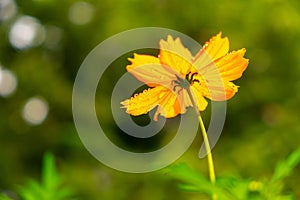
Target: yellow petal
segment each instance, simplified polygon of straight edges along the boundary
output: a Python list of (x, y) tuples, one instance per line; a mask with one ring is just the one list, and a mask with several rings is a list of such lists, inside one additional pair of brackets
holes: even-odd
[(199, 111), (201, 111), (205, 110), (208, 104), (208, 103), (203, 96), (202, 91), (201, 93), (200, 87), (195, 87), (196, 85), (194, 84), (190, 87), (193, 94), (193, 96), (195, 100), (195, 101), (197, 104)]
[(147, 84), (148, 86), (153, 87), (160, 85), (164, 85), (166, 86), (170, 84), (172, 80), (176, 80), (176, 72), (170, 68), (167, 67), (160, 64), (159, 59), (153, 56), (145, 55), (134, 54), (134, 58), (131, 58), (127, 59), (131, 62), (131, 65), (128, 65), (127, 68), (128, 72), (135, 76), (137, 79)]
[(194, 59), (194, 64), (200, 71), (201, 69), (201, 68), (207, 65), (213, 61), (227, 54), (229, 50), (229, 42), (227, 37), (223, 38), (221, 38), (221, 34), (223, 34), (221, 32), (216, 35), (217, 36), (212, 37), (209, 41), (205, 43), (203, 47), (196, 55)]
[[(204, 44), (202, 49), (200, 50), (205, 50), (205, 52), (209, 54), (212, 60), (215, 60), (227, 54), (229, 50), (229, 41), (227, 37), (222, 38), (221, 36), (222, 34), (221, 32), (219, 33)], [(196, 56), (197, 58), (197, 55)]]
[(195, 82), (193, 85), (193, 89), (194, 88), (204, 96), (214, 101), (222, 101), (227, 100), (233, 97), (238, 90), (238, 85), (237, 87), (234, 83), (227, 81), (222, 82), (218, 81), (214, 82), (215, 81), (210, 81), (205, 84), (200, 84)]
[(221, 101), (231, 99), (238, 90), (238, 86), (229, 81), (236, 80), (242, 76), (242, 74), (248, 65), (248, 59), (245, 59), (244, 56), (246, 49), (242, 49), (228, 53), (229, 47), (229, 42), (227, 38), (221, 38), (221, 33), (220, 33), (208, 41), (204, 46), (199, 52), (196, 56), (192, 65), (196, 68), (191, 71), (197, 69), (201, 77), (201, 78), (195, 77), (202, 81), (199, 85), (196, 81), (194, 84), (201, 88), (202, 94), (206, 97), (216, 101)]
[[(224, 100), (227, 100), (233, 97), (235, 94), (236, 93), (238, 92), (238, 87), (240, 86), (236, 86), (234, 83), (230, 82), (225, 82), (225, 83), (226, 99)], [(220, 101), (219, 99), (218, 101)]]
[(234, 51), (219, 59), (215, 61), (215, 63), (223, 79), (229, 81), (235, 80), (241, 77), (243, 72), (247, 68), (248, 64), (248, 59), (246, 59), (243, 57), (246, 51), (244, 48), (237, 51)]
[(134, 53), (134, 58), (130, 58), (128, 59), (131, 63), (131, 65), (129, 65), (125, 68), (128, 70), (135, 69), (133, 68), (138, 67), (142, 65), (149, 64), (159, 64), (160, 62), (158, 58), (150, 55), (142, 55)]
[(193, 106), (191, 100), (187, 91), (185, 90), (187, 89), (182, 89), (178, 91), (178, 96), (177, 94), (179, 103), (181, 106), (181, 113), (185, 113), (186, 112), (186, 108), (188, 107), (192, 107)]
[(238, 90), (238, 86), (231, 82), (229, 82), (237, 79), (241, 77), (243, 72), (247, 68), (248, 64), (248, 60), (243, 57), (245, 53), (245, 48), (240, 50), (231, 52), (225, 56), (220, 58), (206, 66), (201, 68), (201, 75), (202, 79), (195, 77), (200, 80), (202, 89), (204, 95), (212, 100), (219, 101), (227, 100), (234, 96), (234, 95)]
[(167, 88), (161, 86), (157, 86), (157, 87), (146, 90), (142, 93), (136, 94), (131, 98), (121, 102), (122, 108), (126, 108), (126, 112), (132, 115), (136, 116), (147, 113), (158, 105), (157, 109), (154, 116), (154, 120), (157, 121), (159, 115), (169, 118), (174, 117), (185, 112), (186, 110), (186, 105), (181, 105), (179, 101), (179, 95), (177, 95)]
[(161, 40), (160, 43), (160, 51), (159, 58), (161, 63), (168, 66), (172, 68), (182, 75), (183, 75), (187, 74), (190, 70), (191, 66), (191, 62), (193, 58), (193, 57), (189, 50), (183, 46), (182, 42), (178, 37), (174, 40), (170, 34), (167, 38), (167, 41)]
[(161, 86), (159, 86), (157, 87), (146, 90), (145, 89), (142, 93), (136, 94), (132, 97), (122, 102), (121, 101), (122, 108), (126, 108), (126, 112), (130, 114), (135, 116), (148, 113), (151, 110), (156, 106), (158, 105), (159, 101), (159, 96), (161, 93), (161, 92), (165, 90), (165, 88)]
[(159, 115), (163, 116), (166, 118), (171, 118), (176, 116), (181, 113), (181, 107), (177, 98), (177, 95), (176, 95), (171, 91), (167, 89), (168, 90), (166, 90), (160, 94), (160, 100), (159, 105), (156, 111), (154, 116), (154, 120), (157, 121)]

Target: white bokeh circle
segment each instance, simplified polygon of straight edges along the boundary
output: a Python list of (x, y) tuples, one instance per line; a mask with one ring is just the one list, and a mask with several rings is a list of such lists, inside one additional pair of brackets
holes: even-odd
[[(76, 128), (80, 138), (87, 149), (94, 157), (104, 164), (116, 170), (132, 173), (143, 173), (157, 170), (167, 166), (177, 160), (189, 147), (193, 141), (198, 131), (198, 124), (197, 117), (195, 112), (188, 112), (182, 115), (178, 130), (174, 138), (168, 144), (161, 148), (152, 152), (140, 153), (130, 152), (120, 148), (110, 141), (99, 124), (95, 109), (95, 96), (98, 84), (104, 72), (109, 66), (115, 60), (126, 53), (140, 49), (159, 49), (158, 44), (159, 40), (165, 38), (169, 35), (180, 38), (188, 49), (194, 54), (201, 48), (200, 44), (191, 38), (184, 34), (170, 29), (154, 27), (145, 27), (130, 30), (117, 34), (107, 39), (101, 43), (90, 52), (82, 64), (79, 69), (74, 83), (72, 104), (73, 116)], [(125, 110), (120, 108), (119, 100), (123, 100), (126, 93), (128, 99), (134, 90), (141, 86), (133, 77), (130, 78), (126, 72), (120, 79), (113, 92), (111, 101), (112, 111), (115, 120), (120, 129), (133, 136), (143, 138), (150, 137), (157, 133), (162, 127), (165, 121), (164, 119), (155, 125), (153, 121), (145, 127), (139, 127), (131, 122), (129, 114), (125, 114)], [(212, 103), (212, 108), (210, 124), (208, 128), (208, 137), (212, 147), (215, 145), (221, 133), (224, 124), (226, 112), (226, 102), (220, 102), (216, 103)], [(204, 148), (204, 144), (202, 144), (199, 155), (200, 157), (204, 157), (207, 153)], [(117, 88), (123, 85), (124, 81), (127, 83), (123, 89)], [(144, 135), (138, 134), (140, 131), (147, 132)], [(124, 122), (124, 118), (126, 123), (120, 123), (120, 118)], [(126, 92), (120, 95), (119, 91)]]

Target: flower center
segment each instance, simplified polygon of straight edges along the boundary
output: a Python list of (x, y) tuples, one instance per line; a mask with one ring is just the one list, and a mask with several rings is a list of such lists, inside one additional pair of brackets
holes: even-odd
[(195, 75), (199, 75), (198, 74), (197, 72), (191, 73), (190, 71), (187, 75), (186, 73), (185, 79), (182, 78), (177, 75), (176, 76), (177, 80), (173, 81), (175, 84), (173, 88), (173, 91), (176, 91), (176, 88), (179, 87), (179, 93), (182, 89), (186, 89), (190, 87), (194, 82), (199, 82), (197, 83), (201, 82), (199, 80), (194, 78)]

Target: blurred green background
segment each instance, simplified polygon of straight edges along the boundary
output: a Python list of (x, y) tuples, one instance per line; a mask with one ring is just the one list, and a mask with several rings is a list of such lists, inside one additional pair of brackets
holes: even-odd
[[(126, 1), (118, 0), (63, 1), (53, 0), (0, 0), (0, 151), (0, 191), (14, 191), (16, 186), (24, 183), (28, 177), (40, 179), (42, 155), (47, 151), (53, 152), (56, 158), (59, 171), (65, 176), (68, 184), (74, 188), (79, 199), (122, 199), (126, 200), (179, 199), (197, 199), (197, 194), (180, 192), (176, 186), (176, 182), (160, 172), (154, 172), (147, 174), (127, 174), (113, 170), (103, 165), (90, 155), (80, 141), (73, 123), (71, 105), (72, 86), (78, 69), (86, 56), (94, 47), (107, 38), (122, 31), (139, 27), (152, 26), (174, 29), (190, 36), (202, 44), (220, 31), (230, 39), (230, 50), (247, 48), (246, 58), (250, 58), (250, 64), (243, 77), (234, 83), (241, 86), (237, 95), (229, 101), (225, 127), (219, 141), (214, 149), (214, 153), (217, 175), (232, 174), (246, 178), (261, 179), (270, 177), (273, 172), (275, 164), (299, 146), (300, 134), (300, 80), (300, 2), (296, 0), (255, 0), (251, 1), (233, 0), (214, 1), (204, 0), (150, 0), (146, 1), (130, 0)], [(102, 113), (101, 117), (111, 134), (115, 136), (129, 148), (154, 148), (160, 145), (161, 140), (169, 140), (168, 132), (145, 145), (139, 140), (133, 140), (120, 134), (110, 116)], [(199, 134), (191, 147), (178, 162), (185, 162), (202, 172), (207, 173), (206, 160), (197, 158), (199, 148), (202, 141)], [(300, 177), (299, 166), (287, 180), (286, 190), (296, 193), (296, 199), (300, 199), (300, 190), (298, 184)], [(111, 79), (125, 72), (125, 67), (128, 63), (125, 58), (112, 66)], [(111, 87), (110, 78), (102, 80), (107, 87), (102, 88), (98, 95), (105, 99), (110, 97)], [(104, 101), (97, 103), (97, 108), (105, 110), (108, 106)], [(209, 115), (204, 113), (206, 125), (209, 121)]]

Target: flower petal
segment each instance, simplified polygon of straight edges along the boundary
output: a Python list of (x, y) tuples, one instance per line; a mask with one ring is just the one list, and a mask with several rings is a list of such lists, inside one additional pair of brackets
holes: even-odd
[(216, 35), (217, 36), (212, 37), (209, 41), (205, 43), (203, 47), (196, 55), (194, 59), (194, 64), (200, 71), (201, 69), (201, 67), (203, 67), (207, 65), (213, 61), (227, 54), (229, 50), (229, 41), (227, 37), (223, 38), (221, 38), (221, 34), (223, 34), (221, 32)]
[(238, 90), (238, 85), (237, 87), (234, 83), (227, 81), (222, 82), (218, 81), (209, 81), (209, 82), (204, 85), (204, 84), (195, 83), (193, 84), (193, 88), (195, 89), (204, 96), (214, 101), (222, 101), (227, 100), (233, 97)]
[(131, 63), (131, 65), (128, 65), (127, 68), (128, 72), (135, 76), (137, 79), (147, 84), (148, 86), (153, 87), (160, 85), (166, 85), (164, 86), (170, 85), (172, 80), (176, 80), (176, 72), (170, 68), (167, 67), (160, 64), (159, 59), (153, 56), (145, 55), (134, 54), (134, 58), (130, 58), (128, 59)]
[[(238, 92), (238, 87), (240, 87), (231, 82), (225, 82), (224, 85), (225, 83), (226, 98), (225, 100), (227, 100), (233, 97), (235, 94), (236, 93)], [(220, 100), (217, 99), (216, 101), (222, 101), (222, 99)]]
[(172, 68), (182, 75), (186, 75), (190, 70), (191, 66), (191, 62), (193, 58), (193, 57), (191, 53), (188, 49), (184, 47), (180, 39), (178, 37), (174, 40), (170, 34), (167, 38), (167, 41), (161, 40), (160, 43), (160, 51), (159, 58), (161, 63), (168, 66)]
[(154, 120), (157, 121), (159, 115), (163, 116), (166, 118), (171, 118), (176, 116), (181, 113), (181, 107), (176, 95), (171, 91), (170, 90), (166, 90), (160, 94), (160, 102), (158, 107), (156, 111), (154, 116)]
[(186, 112), (186, 108), (188, 107), (192, 107), (193, 105), (190, 98), (188, 93), (186, 89), (180, 89), (182, 90), (178, 91), (178, 99), (181, 106), (182, 104), (181, 109), (181, 113), (185, 113)]
[(145, 89), (142, 93), (136, 94), (132, 97), (122, 102), (121, 101), (122, 108), (126, 108), (126, 112), (132, 115), (137, 116), (139, 115), (148, 113), (151, 110), (156, 106), (158, 105), (159, 101), (159, 95), (166, 89), (162, 86), (159, 86), (157, 87), (146, 90)]
[(208, 104), (208, 103), (203, 96), (202, 91), (201, 93), (200, 87), (195, 87), (195, 84), (194, 84), (190, 87), (192, 92), (192, 93), (197, 104), (199, 111), (201, 111), (205, 110)]
[(181, 105), (179, 101), (179, 95), (177, 95), (172, 91), (165, 87), (161, 86), (157, 86), (157, 87), (146, 90), (145, 89), (142, 93), (136, 94), (131, 98), (121, 102), (121, 108), (126, 108), (126, 112), (132, 115), (136, 116), (147, 113), (158, 105), (157, 109), (154, 116), (154, 120), (157, 121), (159, 115), (169, 118), (177, 116), (179, 114), (186, 112), (186, 105)]
[(200, 87), (203, 95), (206, 97), (216, 101), (221, 101), (230, 99), (238, 90), (238, 86), (229, 81), (236, 80), (242, 76), (242, 74), (248, 65), (248, 59), (243, 58), (246, 51), (244, 48), (239, 50), (228, 53), (229, 47), (229, 43), (227, 38), (221, 38), (221, 33), (220, 33), (211, 39), (204, 46), (199, 52), (196, 56), (192, 65), (196, 68), (191, 70), (193, 71), (198, 70), (200, 78), (195, 76), (201, 83), (195, 82), (195, 87)]
[(219, 59), (215, 61), (215, 63), (217, 67), (218, 68), (222, 78), (225, 80), (230, 81), (235, 80), (241, 77), (243, 72), (244, 72), (248, 65), (248, 59), (246, 59), (245, 60), (244, 55), (246, 51), (244, 48), (237, 51), (234, 51)]

